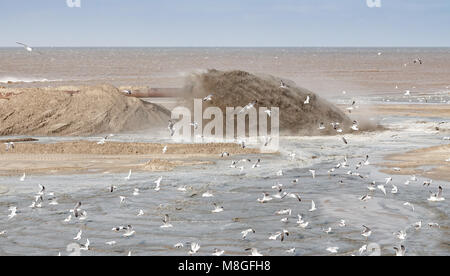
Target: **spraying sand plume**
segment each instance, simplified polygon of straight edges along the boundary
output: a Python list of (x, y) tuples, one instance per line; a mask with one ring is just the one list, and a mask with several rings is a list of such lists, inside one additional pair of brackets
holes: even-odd
[[(210, 70), (205, 73), (192, 75), (187, 82), (186, 89), (188, 98), (202, 98), (210, 94), (214, 94), (214, 98), (205, 105), (217, 106), (223, 110), (227, 107), (231, 107), (244, 106), (257, 99), (258, 106), (271, 107), (279, 107), (280, 111), (280, 130), (282, 134), (289, 135), (306, 135), (335, 134), (336, 132), (329, 124), (338, 122), (345, 132), (349, 130), (353, 122), (341, 110), (307, 89), (297, 87), (292, 82), (283, 80), (272, 76), (258, 76), (242, 71), (232, 71), (224, 72), (216, 70)], [(324, 123), (327, 127), (323, 130), (318, 130), (320, 123)]]

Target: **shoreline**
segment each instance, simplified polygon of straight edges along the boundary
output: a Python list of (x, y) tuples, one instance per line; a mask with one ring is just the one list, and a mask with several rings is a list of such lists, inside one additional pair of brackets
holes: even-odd
[[(383, 173), (395, 175), (418, 175), (435, 180), (439, 180), (450, 181), (450, 162), (445, 161), (450, 158), (450, 144), (443, 145), (417, 149), (401, 153), (396, 153), (388, 155), (384, 158), (385, 162), (376, 165), (385, 168), (380, 170)], [(401, 171), (394, 170), (394, 168), (399, 168)]]

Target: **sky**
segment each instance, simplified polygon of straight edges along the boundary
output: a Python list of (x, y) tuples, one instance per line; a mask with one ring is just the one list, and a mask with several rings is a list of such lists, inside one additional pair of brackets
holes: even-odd
[(368, 7), (367, 0), (80, 0), (80, 7), (69, 8), (66, 0), (0, 0), (0, 47), (16, 46), (15, 42), (20, 41), (36, 47), (49, 46), (56, 47), (60, 46), (75, 47), (83, 46), (108, 47), (128, 46), (147, 47), (288, 47), (344, 47), (348, 46), (361, 47), (450, 47), (450, 0), (380, 0), (381, 7)]

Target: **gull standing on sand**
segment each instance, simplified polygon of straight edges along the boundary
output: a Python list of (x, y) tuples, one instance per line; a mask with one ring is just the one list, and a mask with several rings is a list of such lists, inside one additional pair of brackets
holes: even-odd
[(165, 145), (162, 150), (162, 153), (165, 154), (166, 153), (168, 148), (167, 145)]

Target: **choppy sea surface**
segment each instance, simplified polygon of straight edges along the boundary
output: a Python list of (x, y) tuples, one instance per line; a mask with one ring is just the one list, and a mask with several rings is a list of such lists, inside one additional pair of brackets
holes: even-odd
[[(94, 85), (107, 83), (120, 86), (181, 87), (184, 83), (185, 77), (196, 72), (202, 72), (208, 69), (229, 70), (243, 70), (253, 73), (270, 74), (295, 81), (299, 85), (320, 94), (340, 96), (343, 89), (350, 94), (370, 94), (376, 92), (396, 92), (395, 85), (402, 91), (408, 89), (414, 92), (437, 92), (448, 89), (450, 85), (450, 48), (35, 48), (33, 52), (29, 53), (19, 46), (15, 48), (0, 48), (0, 85), (15, 87), (73, 85)], [(415, 64), (413, 60), (420, 58), (424, 64)]]

